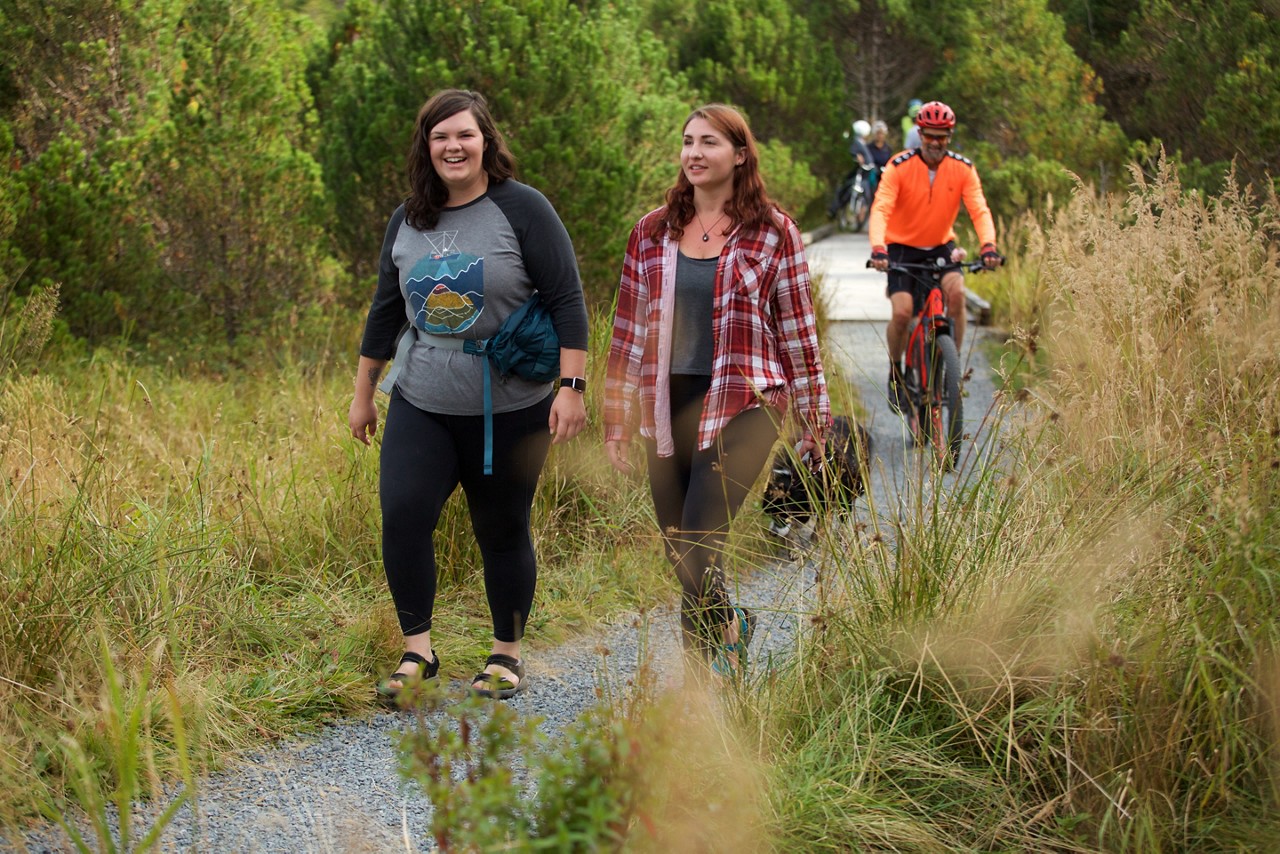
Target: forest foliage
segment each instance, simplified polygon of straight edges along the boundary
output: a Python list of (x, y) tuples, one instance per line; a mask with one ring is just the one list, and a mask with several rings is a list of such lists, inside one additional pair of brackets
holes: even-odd
[(743, 108), (760, 137), (770, 190), (805, 225), (815, 225), (830, 186), (847, 168), (845, 133), (853, 117), (897, 121), (910, 97), (946, 99), (961, 116), (955, 147), (976, 160), (998, 217), (1039, 210), (1081, 181), (1102, 191), (1117, 187), (1120, 164), (1162, 142), (1190, 164), (1188, 180), (1217, 181), (1232, 156), (1245, 177), (1266, 182), (1275, 165), (1280, 127), (1274, 110), (1276, 17), (1262, 1), (1233, 0), (1188, 19), (1158, 0), (1134, 0), (1105, 10), (1073, 0), (1012, 0), (998, 5), (907, 0), (711, 0), (696, 7), (664, 0), (627, 4), (562, 0), (492, 0), (483, 4), (189, 0), (7, 0), (0, 8), (0, 269), (6, 314), (56, 284), (62, 289), (57, 337), (75, 346), (116, 342), (168, 354), (174, 341), (197, 342), (204, 361), (247, 359), (267, 329), (307, 329), (306, 319), (335, 307), (358, 311), (367, 299), (386, 219), (405, 194), (405, 156), (415, 110), (437, 88), (460, 85), (485, 92), (518, 160), (519, 176), (549, 196), (572, 234), (591, 301), (608, 306), (627, 232), (637, 216), (657, 204), (674, 175), (680, 122), (697, 103), (721, 99)]
[(1132, 0), (1103, 4), (1080, 0), (1052, 0), (1050, 7), (1064, 18), (1067, 42), (1106, 82), (1098, 100), (1131, 139), (1150, 141), (1159, 140), (1185, 163), (1184, 179), (1215, 193), (1224, 189), (1226, 169), (1233, 161), (1240, 177), (1252, 183), (1271, 184), (1280, 170), (1280, 111), (1276, 107), (1280, 94), (1280, 6), (1269, 0), (1182, 0)]

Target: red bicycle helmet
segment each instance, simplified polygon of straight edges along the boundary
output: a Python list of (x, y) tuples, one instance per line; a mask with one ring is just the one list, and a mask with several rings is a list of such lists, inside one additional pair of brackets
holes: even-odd
[(931, 101), (921, 107), (916, 117), (916, 124), (922, 128), (945, 130), (952, 130), (956, 124), (956, 118), (952, 108), (939, 101)]

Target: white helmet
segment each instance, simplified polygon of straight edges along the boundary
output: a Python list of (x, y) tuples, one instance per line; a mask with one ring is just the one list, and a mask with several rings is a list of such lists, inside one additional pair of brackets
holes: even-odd
[(853, 132), (858, 139), (863, 139), (869, 135), (871, 131), (871, 125), (865, 120), (859, 119), (853, 123)]

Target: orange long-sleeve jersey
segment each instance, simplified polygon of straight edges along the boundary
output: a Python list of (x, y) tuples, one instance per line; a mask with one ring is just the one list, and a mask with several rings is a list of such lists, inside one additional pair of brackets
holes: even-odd
[(939, 164), (932, 182), (929, 178), (929, 168), (917, 148), (902, 152), (893, 158), (883, 172), (870, 214), (868, 232), (872, 247), (896, 243), (923, 248), (938, 246), (955, 239), (954, 225), (962, 200), (974, 225), (980, 244), (995, 244), (996, 236), (993, 218), (988, 207), (977, 171), (970, 160), (949, 150)]

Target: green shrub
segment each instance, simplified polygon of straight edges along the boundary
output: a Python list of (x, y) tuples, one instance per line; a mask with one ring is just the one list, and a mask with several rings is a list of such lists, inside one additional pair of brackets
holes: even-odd
[(473, 696), (457, 698), (433, 684), (401, 701), (417, 710), (417, 727), (400, 739), (401, 769), (407, 778), (420, 784), (433, 805), (432, 842), (442, 851), (515, 849), (552, 852), (709, 850), (772, 851), (760, 816), (763, 776), (756, 758), (725, 713), (722, 685), (708, 692), (694, 686), (675, 693), (657, 692), (652, 667), (643, 661), (632, 684), (612, 687), (609, 694), (553, 738), (541, 733), (538, 718), (522, 717), (505, 704)]

